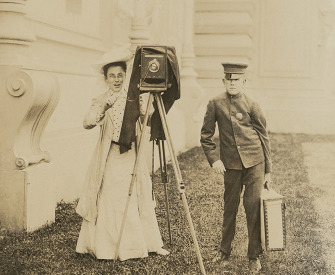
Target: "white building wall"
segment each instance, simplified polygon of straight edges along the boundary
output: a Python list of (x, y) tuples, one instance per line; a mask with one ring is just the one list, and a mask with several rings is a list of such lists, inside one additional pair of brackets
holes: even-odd
[[(56, 76), (59, 81), (61, 95), (57, 106), (48, 124), (41, 143), (42, 149), (51, 153), (50, 172), (48, 182), (49, 186), (55, 186), (56, 194), (56, 200), (72, 201), (78, 197), (86, 174), (87, 167), (97, 139), (98, 129), (84, 130), (82, 126), (83, 118), (90, 105), (92, 98), (103, 92), (106, 87), (101, 74), (93, 69), (91, 65), (95, 63), (103, 53), (117, 46), (130, 42), (129, 36), (132, 30), (131, 22), (135, 14), (134, 6), (135, 2), (128, 0), (102, 0), (98, 1), (82, 0), (28, 0), (27, 5), (27, 15), (31, 28), (37, 39), (30, 47), (31, 67), (36, 69), (50, 72)], [(183, 6), (181, 2), (176, 0), (164, 1), (146, 1), (146, 19), (151, 39), (150, 43), (175, 46), (179, 57), (181, 53)], [(173, 108), (168, 116), (171, 133), (175, 141), (174, 144), (177, 151), (183, 150), (185, 145), (183, 134), (183, 116), (180, 110)], [(179, 121), (178, 125), (172, 122)], [(148, 143), (147, 148), (151, 148)]]
[(200, 83), (204, 88), (209, 98), (225, 90), (222, 84), (223, 71), (220, 63), (224, 60), (247, 60), (250, 65), (248, 69), (246, 92), (260, 102), (266, 114), (270, 130), (274, 132), (325, 134), (335, 134), (335, 126), (335, 98), (331, 91), (334, 90), (333, 76), (335, 71), (333, 66), (334, 50), (330, 43), (335, 23), (334, 0), (208, 0), (196, 0), (196, 26), (195, 50), (197, 55), (196, 68), (200, 78)]
[(252, 78), (252, 92), (262, 103), (268, 118), (270, 129), (276, 132), (286, 132), (320, 134), (335, 134), (335, 120), (329, 119), (335, 115), (335, 98), (329, 94), (330, 87), (324, 83), (324, 75), (335, 71), (331, 68), (326, 68), (326, 64), (329, 57), (326, 53), (326, 36), (324, 32), (323, 13), (323, 4), (327, 1), (308, 0), (286, 1), (270, 0), (261, 0), (254, 18), (257, 19), (255, 23), (256, 29), (254, 40), (256, 50), (253, 61), (254, 70)]
[[(140, 31), (148, 35), (146, 43), (175, 46), (179, 62), (187, 73), (182, 76), (181, 100), (177, 101), (167, 116), (173, 141), (177, 152), (185, 150), (191, 143), (190, 134), (198, 140), (200, 128), (194, 131), (194, 118), (202, 119), (206, 106), (206, 98), (199, 109), (199, 99), (202, 89), (196, 82), (193, 73), (193, 42), (185, 25), (192, 25), (193, 20), (187, 12), (193, 5), (193, 1), (165, 0), (44, 0), (9, 1), (0, 8), (1, 40), (0, 47), (1, 79), (6, 81), (9, 73), (6, 68), (13, 70), (13, 65), (21, 65), (24, 70), (47, 72), (57, 77), (61, 95), (57, 106), (47, 126), (41, 142), (42, 148), (51, 154), (51, 162), (29, 166), (21, 171), (15, 163), (15, 155), (9, 162), (4, 156), (0, 158), (7, 165), (1, 184), (6, 183), (10, 194), (16, 194), (12, 182), (14, 175), (21, 177), (26, 172), (28, 181), (23, 178), (19, 178), (21, 196), (26, 195), (26, 201), (18, 200), (24, 211), (30, 208), (32, 213), (42, 205), (48, 205), (46, 212), (53, 214), (54, 203), (61, 200), (72, 201), (78, 197), (86, 174), (87, 167), (97, 139), (98, 129), (83, 130), (82, 121), (93, 97), (103, 92), (106, 87), (101, 74), (91, 67), (104, 52), (120, 45), (134, 41)], [(196, 10), (194, 26), (196, 32), (194, 52), (197, 56), (195, 64), (199, 81), (207, 94), (207, 98), (223, 91), (221, 61), (226, 58), (242, 58), (250, 61), (247, 89), (261, 104), (267, 116), (270, 128), (273, 132), (293, 132), (327, 134), (335, 134), (335, 91), (334, 87), (335, 33), (335, 0), (194, 0)], [(2, 100), (8, 100), (15, 106), (14, 101), (3, 80), (1, 90), (3, 94)], [(5, 124), (9, 117), (20, 125), (15, 119), (21, 116), (24, 110), (17, 110), (16, 116), (7, 112), (1, 122)], [(35, 92), (35, 88), (15, 79), (12, 93), (21, 92), (14, 89), (17, 85)], [(15, 135), (12, 128), (6, 132), (2, 132), (2, 142)], [(141, 30), (136, 29), (134, 21), (140, 15)], [(20, 11), (26, 9), (27, 27)], [(38, 224), (51, 219), (46, 213)], [(144, 11), (141, 15), (137, 9), (140, 2)], [(147, 152), (151, 151), (151, 145), (147, 143)], [(24, 184), (30, 187), (28, 196)], [(42, 94), (40, 87), (36, 87), (37, 93)], [(5, 110), (10, 109), (12, 105), (5, 105)], [(32, 84), (40, 83), (33, 78)], [(20, 61), (19, 55), (26, 55)], [(26, 100), (28, 94), (20, 99)], [(34, 157), (33, 151), (28, 157)], [(147, 157), (150, 163), (150, 152)]]
[[(209, 95), (222, 91), (220, 61), (222, 57), (243, 56), (251, 60), (248, 89), (261, 103), (266, 112), (271, 130), (279, 132), (335, 133), (334, 106), (334, 97), (332, 77), (333, 44), (324, 29), (324, 19), (330, 16), (323, 12), (321, 2), (316, 0), (271, 0), (209, 1), (197, 0), (196, 31), (202, 35), (195, 39), (197, 59), (196, 64), (200, 79)], [(104, 85), (102, 76), (92, 68), (92, 64), (105, 52), (116, 46), (129, 42), (132, 31), (132, 21), (137, 12), (134, 7), (137, 0), (28, 0), (26, 4), (28, 21), (36, 39), (29, 48), (30, 68), (50, 72), (56, 76), (59, 81), (61, 95), (57, 106), (47, 126), (42, 142), (43, 149), (50, 152), (52, 157), (48, 182), (52, 186), (56, 186), (56, 200), (72, 201), (78, 196), (96, 140), (98, 129), (87, 131), (82, 128), (82, 119), (90, 104), (91, 99), (103, 91)], [(145, 22), (148, 28), (150, 43), (175, 46), (180, 64), (184, 40), (183, 28), (184, 18), (184, 1), (176, 0), (145, 0)], [(175, 104), (168, 116), (169, 125), (175, 146), (178, 152), (183, 150), (187, 145), (185, 139), (185, 120), (181, 104)], [(198, 11), (202, 9), (214, 14), (209, 21)], [(219, 28), (221, 34), (213, 40), (208, 40)], [(206, 55), (211, 51), (212, 56), (206, 61)], [(217, 7), (220, 7), (223, 17), (218, 12)], [(202, 36), (203, 32), (208, 32), (209, 36)], [(324, 0), (323, 4), (332, 2)], [(185, 96), (183, 89), (180, 93)]]

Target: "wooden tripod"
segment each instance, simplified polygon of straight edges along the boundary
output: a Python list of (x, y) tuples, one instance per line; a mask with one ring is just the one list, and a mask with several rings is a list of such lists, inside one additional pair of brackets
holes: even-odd
[(161, 94), (161, 92), (154, 91), (156, 92), (150, 92), (147, 106), (142, 129), (139, 140), (139, 143), (135, 162), (131, 181), (124, 213), (119, 234), (115, 255), (115, 260), (117, 260), (118, 256), (127, 214), (135, 180), (136, 180), (137, 172), (141, 154), (143, 149), (146, 126), (148, 121), (151, 105), (153, 97), (155, 98), (160, 116), (170, 155), (173, 168), (175, 176), (177, 188), (181, 196), (186, 215), (189, 225), (195, 249), (199, 263), (202, 274), (206, 274), (203, 263), (193, 224), (188, 205), (185, 193), (185, 187), (183, 183), (180, 169), (178, 161), (175, 153), (170, 134), (168, 129), (165, 110)]

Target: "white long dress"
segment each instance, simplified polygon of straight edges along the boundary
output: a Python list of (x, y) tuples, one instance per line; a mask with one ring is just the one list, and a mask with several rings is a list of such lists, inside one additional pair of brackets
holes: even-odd
[[(83, 220), (76, 248), (76, 252), (81, 253), (89, 253), (99, 259), (115, 259), (115, 252), (126, 203), (136, 155), (134, 147), (126, 153), (120, 154), (119, 145), (112, 143), (108, 155), (104, 172), (103, 180), (97, 203), (98, 214), (96, 223)], [(141, 160), (133, 189), (119, 251), (119, 258), (121, 261), (133, 258), (140, 258), (147, 257), (149, 252), (156, 252), (160, 251), (163, 245), (154, 209), (155, 205), (151, 193), (151, 180), (146, 165)]]

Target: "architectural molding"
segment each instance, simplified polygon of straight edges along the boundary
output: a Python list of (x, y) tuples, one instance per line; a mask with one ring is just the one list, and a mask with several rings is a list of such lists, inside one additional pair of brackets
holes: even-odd
[[(294, 1), (294, 8), (289, 5), (280, 4), (276, 1), (261, 0), (260, 31), (260, 57), (259, 74), (261, 77), (280, 78), (311, 78), (311, 73), (312, 53), (310, 32), (312, 29), (312, 23), (313, 19), (311, 15), (311, 11), (313, 7), (312, 0), (300, 0)], [(283, 24), (281, 15), (285, 15), (286, 20)], [(299, 9), (295, 8), (299, 5)], [(295, 11), (294, 15), (291, 11)], [(276, 32), (272, 31), (276, 28)]]
[[(46, 72), (20, 69), (12, 71), (9, 65), (8, 68), (8, 75), (0, 71), (0, 86), (6, 88), (2, 90), (0, 106), (3, 112), (0, 123), (4, 123), (3, 128), (7, 129), (6, 134), (2, 136), (3, 140), (0, 148), (2, 157), (0, 161), (2, 168), (15, 169), (23, 169), (28, 167), (29, 165), (38, 163), (42, 161), (49, 162), (51, 157), (48, 152), (41, 150), (40, 143), (41, 137), (52, 113), (57, 105), (59, 98), (59, 88), (57, 80), (52, 74)], [(3, 93), (7, 91), (7, 95)]]
[(181, 59), (181, 70), (180, 77), (181, 87), (183, 94), (181, 98), (177, 104), (184, 113), (185, 125), (185, 145), (189, 148), (200, 145), (198, 135), (200, 130), (202, 118), (199, 114), (199, 110), (202, 100), (205, 95), (203, 88), (199, 84), (197, 80), (197, 74), (195, 71), (194, 36), (194, 0), (185, 0), (184, 3), (183, 41)]
[(98, 39), (101, 37), (99, 20), (100, 10), (100, 1), (93, 1), (81, 0), (81, 4), (79, 5), (67, 0), (29, 0), (26, 5), (27, 19), (32, 20), (46, 24), (62, 30), (68, 31), (78, 35), (87, 36)]
[(196, 99), (198, 99), (204, 95), (204, 91), (197, 81), (197, 77), (198, 75), (195, 70), (195, 65), (194, 42), (194, 0), (184, 0), (184, 7), (183, 42), (181, 58), (181, 80), (182, 86), (187, 89), (187, 96)]
[(35, 36), (29, 27), (25, 18), (25, 6), (26, 0), (0, 0), (0, 66), (3, 65), (22, 66), (23, 60), (25, 60), (24, 56), (26, 56), (29, 47), (32, 42), (36, 40)]
[(195, 0), (195, 7), (196, 11), (194, 24), (195, 28), (195, 46), (196, 62), (195, 67), (196, 71), (199, 75), (198, 81), (204, 88), (209, 96), (213, 96), (223, 89), (222, 80), (222, 76), (223, 70), (221, 64), (222, 60), (247, 60), (250, 65), (248, 69), (248, 83), (254, 77), (250, 77), (254, 74), (253, 68), (255, 47), (255, 32), (259, 30), (256, 25), (257, 18), (255, 19), (258, 5), (258, 1), (253, 0), (233, 1), (235, 0), (219, 1), (215, 1)]
[(93, 51), (102, 52), (104, 51), (104, 49), (101, 36), (84, 33), (76, 30), (68, 29), (64, 27), (50, 24), (46, 22), (41, 21), (32, 18), (28, 20), (34, 30), (35, 35), (40, 38), (47, 40), (81, 48), (88, 49)]
[[(1, 169), (0, 186), (0, 213), (1, 227), (11, 231), (34, 230), (55, 219), (55, 202), (52, 190), (53, 186), (48, 184), (46, 176), (49, 172), (50, 166), (38, 165), (32, 165), (43, 161), (46, 162), (50, 161), (50, 153), (41, 150), (40, 143), (41, 137), (50, 118), (58, 102), (59, 96), (59, 87), (56, 78), (49, 73), (31, 69), (32, 59), (29, 53), (29, 48), (35, 37), (25, 16), (26, 0), (0, 0), (0, 115), (0, 123), (2, 131), (0, 137), (0, 165)], [(37, 206), (42, 214), (36, 216), (36, 209), (33, 205)]]
[[(16, 103), (16, 107), (22, 109), (26, 110), (23, 118), (16, 117), (16, 119), (21, 120), (21, 123), (18, 129), (15, 138), (13, 150), (16, 158), (15, 162), (18, 169), (24, 169), (29, 165), (38, 163), (42, 161), (50, 162), (51, 158), (50, 154), (40, 149), (40, 140), (48, 121), (58, 102), (59, 96), (59, 89), (57, 80), (49, 73), (33, 71), (23, 70), (11, 74), (7, 80), (7, 86), (8, 92), (16, 97), (20, 97)], [(29, 97), (29, 100), (19, 100), (24, 97)]]
[(134, 0), (134, 17), (132, 18), (131, 31), (129, 37), (131, 41), (131, 50), (134, 54), (137, 47), (137, 46), (142, 45), (148, 44), (150, 41), (150, 34), (149, 34), (147, 21), (146, 14), (146, 1), (144, 0)]
[[(6, 57), (1, 59), (0, 81), (2, 89), (0, 106), (4, 114), (1, 119), (1, 123), (7, 123), (7, 134), (2, 142), (1, 153), (9, 158), (1, 158), (1, 167), (11, 169), (15, 167), (11, 161), (15, 160), (16, 168), (23, 169), (42, 160), (46, 161), (50, 161), (50, 155), (40, 149), (40, 139), (42, 134), (49, 119), (57, 104), (59, 96), (59, 90), (57, 80), (49, 73), (27, 69), (27, 65), (21, 60), (30, 60), (28, 50), (30, 45), (35, 39), (35, 35), (33, 34), (25, 17), (25, 0), (17, 0), (7, 1), (0, 0), (0, 17), (1, 21), (0, 32), (0, 57)], [(20, 110), (13, 113), (9, 113), (14, 110)]]

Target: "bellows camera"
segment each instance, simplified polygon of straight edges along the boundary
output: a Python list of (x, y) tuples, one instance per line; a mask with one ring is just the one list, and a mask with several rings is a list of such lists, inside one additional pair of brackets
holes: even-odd
[(168, 72), (167, 47), (163, 46), (141, 46), (141, 68), (140, 83), (139, 85), (140, 91), (163, 91), (167, 90), (168, 86)]

